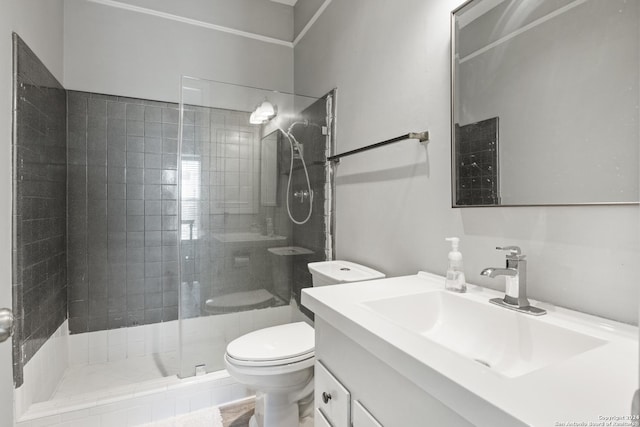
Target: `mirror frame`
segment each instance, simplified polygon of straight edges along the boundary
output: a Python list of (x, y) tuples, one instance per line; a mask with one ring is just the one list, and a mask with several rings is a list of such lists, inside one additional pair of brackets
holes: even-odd
[(456, 91), (455, 87), (456, 69), (455, 53), (456, 43), (455, 25), (456, 15), (472, 4), (484, 0), (468, 0), (451, 11), (450, 24), (450, 95), (451, 109), (450, 124), (451, 140), (450, 144), (451, 154), (451, 208), (489, 208), (512, 207), (534, 207), (593, 206), (640, 205), (640, 200), (636, 202), (595, 202), (573, 203), (522, 204), (473, 205), (458, 205), (456, 202), (456, 187), (457, 181), (456, 176), (455, 133), (455, 107)]

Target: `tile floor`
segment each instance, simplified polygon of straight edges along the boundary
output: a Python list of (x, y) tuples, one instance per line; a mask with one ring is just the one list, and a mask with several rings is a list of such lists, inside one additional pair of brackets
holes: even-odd
[(220, 411), (217, 407), (214, 407), (171, 418), (164, 420), (141, 425), (140, 427), (228, 427), (223, 424), (223, 420)]
[[(255, 398), (251, 397), (245, 399), (215, 407), (171, 418), (157, 422), (144, 425), (140, 427), (248, 427), (250, 419), (254, 411)], [(307, 417), (300, 422), (300, 427), (314, 427), (313, 417)]]
[(221, 416), (222, 427), (247, 427), (250, 419), (254, 412), (255, 400), (252, 396), (251, 398), (221, 406), (219, 408)]

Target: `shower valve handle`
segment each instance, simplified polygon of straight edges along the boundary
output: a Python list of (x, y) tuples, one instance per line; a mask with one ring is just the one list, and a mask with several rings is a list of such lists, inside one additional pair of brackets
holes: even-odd
[(308, 198), (310, 194), (309, 191), (305, 190), (294, 191), (294, 197), (300, 199), (300, 203), (303, 203), (305, 199), (307, 199)]

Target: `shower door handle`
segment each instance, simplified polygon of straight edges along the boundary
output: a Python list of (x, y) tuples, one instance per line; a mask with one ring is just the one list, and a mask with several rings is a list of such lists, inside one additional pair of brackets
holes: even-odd
[(4, 342), (13, 335), (15, 327), (13, 314), (11, 310), (7, 308), (0, 308), (0, 342)]

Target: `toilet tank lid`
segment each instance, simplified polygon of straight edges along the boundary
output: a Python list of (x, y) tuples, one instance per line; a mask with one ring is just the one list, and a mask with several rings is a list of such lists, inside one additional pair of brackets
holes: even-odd
[(312, 275), (318, 275), (328, 280), (338, 283), (352, 282), (370, 280), (385, 278), (385, 274), (362, 265), (347, 261), (338, 260), (328, 261), (312, 263), (308, 263), (308, 269)]
[(304, 322), (296, 322), (262, 329), (248, 333), (232, 341), (227, 347), (227, 354), (235, 359), (249, 361), (275, 361), (294, 357), (309, 353), (314, 351), (315, 340), (313, 328)]

